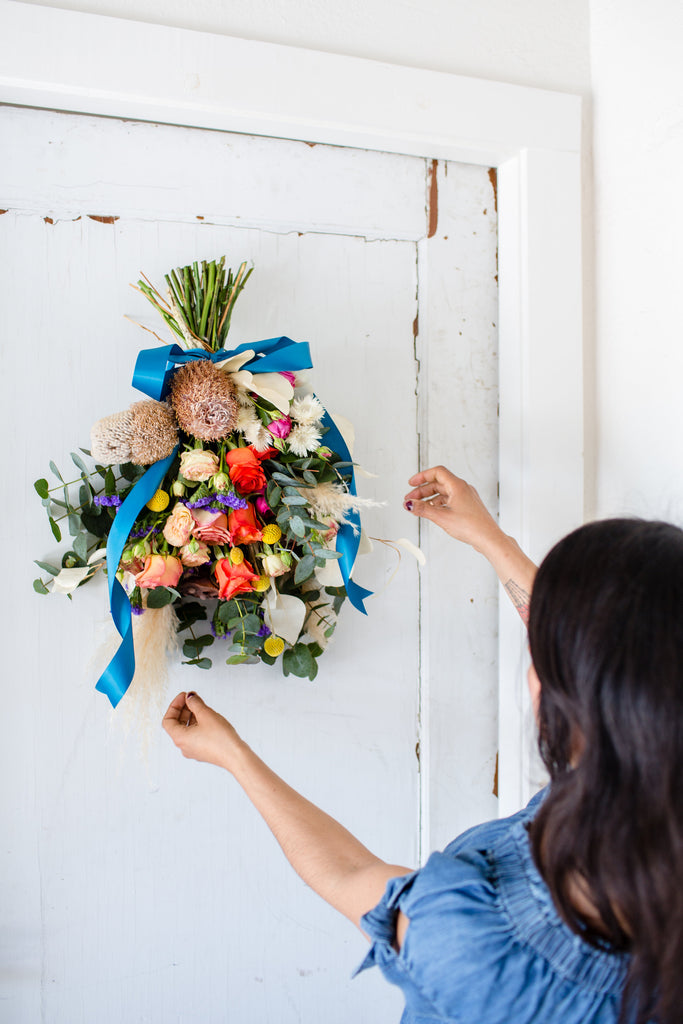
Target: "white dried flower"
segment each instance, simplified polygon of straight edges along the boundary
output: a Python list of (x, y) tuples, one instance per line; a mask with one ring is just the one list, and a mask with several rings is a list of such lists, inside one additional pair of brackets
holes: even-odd
[(382, 504), (371, 499), (363, 498), (353, 495), (340, 483), (334, 483), (326, 482), (307, 489), (303, 493), (318, 520), (330, 518), (339, 523), (346, 523), (346, 513), (352, 510), (359, 511), (363, 508), (376, 507)]
[(249, 432), (254, 432), (262, 425), (261, 421), (254, 411), (253, 403), (250, 402), (248, 406), (241, 406), (238, 412), (235, 428), (238, 431), (246, 435)]
[(310, 425), (319, 422), (323, 417), (325, 409), (320, 402), (313, 394), (295, 398), (291, 403), (290, 412), (291, 418), (301, 425)]
[(287, 438), (287, 443), (291, 452), (302, 458), (319, 447), (322, 435), (319, 429), (313, 424), (303, 424), (299, 423), (292, 430)]

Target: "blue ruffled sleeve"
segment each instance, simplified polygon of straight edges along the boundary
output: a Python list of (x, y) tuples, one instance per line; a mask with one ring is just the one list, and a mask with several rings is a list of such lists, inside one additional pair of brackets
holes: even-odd
[[(371, 948), (357, 972), (377, 964), (388, 981), (400, 986), (407, 1002), (402, 1024), (444, 1020), (456, 1024), (500, 1024), (560, 1021), (564, 1024), (616, 1024), (625, 968), (624, 959), (586, 946), (559, 918), (531, 856), (526, 825), (533, 807), (513, 818), (478, 827), (452, 844), (444, 853), (434, 853), (421, 870), (390, 881), (379, 904), (361, 919), (361, 926), (371, 939)], [(410, 919), (400, 953), (394, 949), (397, 911), (401, 910)]]

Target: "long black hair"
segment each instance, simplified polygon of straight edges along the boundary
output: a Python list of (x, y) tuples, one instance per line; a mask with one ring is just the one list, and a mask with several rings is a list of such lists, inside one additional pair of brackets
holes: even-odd
[[(616, 519), (587, 524), (563, 539), (543, 561), (534, 583), (530, 609), (529, 634), (531, 657), (540, 682), (539, 741), (541, 755), (551, 777), (550, 790), (530, 828), (534, 856), (561, 914), (573, 929), (594, 945), (629, 951), (631, 956), (620, 1020), (680, 1024), (683, 1014), (683, 531), (667, 523)], [(569, 896), (578, 881), (584, 885), (598, 913), (602, 928), (577, 909)]]

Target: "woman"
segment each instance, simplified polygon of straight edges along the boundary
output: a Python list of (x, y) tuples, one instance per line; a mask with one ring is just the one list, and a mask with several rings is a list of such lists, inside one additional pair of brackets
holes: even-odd
[(479, 826), (462, 835), (417, 872), (378, 860), (341, 826), (288, 787), (243, 742), (229, 723), (193, 694), (180, 694), (170, 705), (163, 725), (185, 756), (213, 763), (231, 772), (267, 822), (295, 870), (321, 896), (361, 927), (373, 943), (361, 968), (378, 963), (387, 979), (401, 986), (407, 1001), (402, 1024), (452, 1021), (461, 1024), (555, 1024), (680, 1024), (683, 1014), (683, 802), (680, 779), (683, 762), (683, 532), (667, 524), (616, 519), (579, 528), (551, 551), (538, 571), (487, 512), (475, 490), (440, 466), (413, 476), (404, 507), (477, 549), (489, 560), (528, 627), (532, 663), (528, 679), (538, 720), (540, 749), (552, 782), (518, 815)]

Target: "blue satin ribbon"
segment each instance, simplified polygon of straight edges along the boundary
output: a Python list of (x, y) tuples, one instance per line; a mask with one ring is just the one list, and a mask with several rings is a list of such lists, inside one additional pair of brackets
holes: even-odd
[(125, 590), (116, 576), (121, 557), (134, 524), (142, 508), (154, 495), (179, 450), (177, 445), (169, 456), (153, 464), (133, 487), (119, 508), (107, 540), (107, 569), (111, 616), (122, 639), (118, 649), (96, 684), (96, 689), (108, 697), (113, 707), (117, 706), (133, 678), (135, 663), (130, 602)]
[[(347, 594), (352, 605), (364, 614), (368, 614), (362, 602), (373, 593), (355, 583), (351, 578), (351, 574), (360, 543), (360, 513), (353, 509), (346, 513), (345, 517), (348, 521), (340, 525), (336, 539), (336, 550), (342, 554), (338, 561)], [(328, 429), (324, 436), (324, 443), (341, 456), (343, 461), (352, 462), (352, 457), (341, 433), (329, 413), (325, 411), (321, 424)], [(355, 475), (352, 464), (348, 487), (351, 494), (356, 495)]]
[[(119, 508), (107, 542), (107, 565), (111, 616), (122, 639), (120, 646), (96, 685), (96, 690), (105, 693), (115, 708), (127, 690), (134, 675), (135, 663), (130, 602), (125, 590), (115, 576), (131, 530), (142, 509), (160, 486), (178, 451), (177, 446), (168, 457), (152, 465), (135, 485)], [(162, 401), (167, 395), (175, 366), (201, 359), (221, 362), (249, 349), (256, 354), (239, 368), (255, 373), (293, 371), (312, 367), (309, 344), (295, 342), (284, 336), (251, 343), (245, 343), (234, 349), (209, 352), (202, 348), (183, 350), (176, 344), (141, 351), (137, 357), (132, 383), (134, 387), (155, 400)], [(360, 515), (353, 509), (347, 515), (349, 522), (341, 525), (337, 535), (337, 549), (340, 553), (339, 564), (348, 597), (354, 607), (367, 615), (363, 602), (372, 592), (354, 583), (351, 575), (360, 540)], [(346, 461), (352, 461), (347, 445), (332, 418), (325, 412), (322, 423), (328, 428), (324, 441)], [(349, 488), (351, 494), (356, 495), (355, 480), (352, 467)]]
[(312, 367), (309, 345), (304, 342), (295, 342), (287, 337), (283, 336), (253, 343), (245, 343), (232, 350), (221, 349), (213, 353), (201, 348), (185, 350), (174, 344), (158, 348), (143, 350), (138, 354), (133, 377), (133, 386), (157, 401), (162, 401), (166, 397), (175, 366), (201, 359), (207, 359), (213, 362), (221, 362), (248, 350), (256, 352), (254, 356), (239, 368), (256, 373), (294, 371)]

